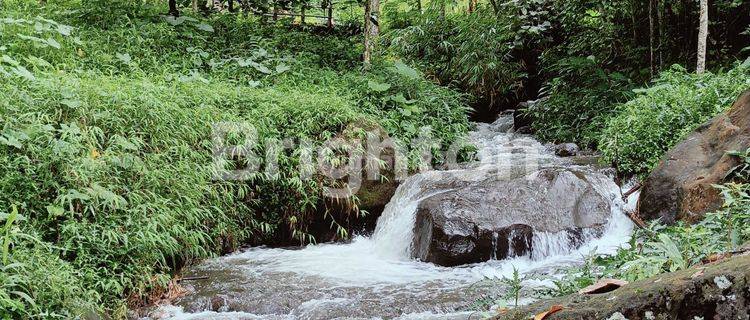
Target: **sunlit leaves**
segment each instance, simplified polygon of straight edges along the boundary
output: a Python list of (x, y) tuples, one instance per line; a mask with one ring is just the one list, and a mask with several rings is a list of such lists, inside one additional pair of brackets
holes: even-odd
[(183, 16), (175, 17), (171, 15), (162, 16), (164, 20), (168, 23), (173, 26), (179, 26), (184, 24), (188, 24), (198, 30), (208, 32), (215, 32), (212, 26), (206, 23), (204, 23), (194, 18), (187, 16)]
[(199, 23), (201, 24), (196, 24), (196, 28), (199, 30), (205, 31), (208, 32), (213, 32), (214, 30), (212, 26), (204, 23)]
[(130, 64), (132, 60), (131, 56), (127, 53), (119, 53), (119, 52), (115, 54), (116, 58), (120, 60), (122, 63), (126, 64)]
[(415, 79), (419, 78), (420, 76), (419, 72), (416, 70), (407, 65), (402, 61), (398, 60), (394, 62), (394, 70), (399, 74), (408, 78)]
[(279, 74), (283, 73), (291, 69), (288, 65), (284, 64), (278, 64), (275, 69), (275, 71), (278, 75)]
[(368, 88), (373, 91), (376, 92), (384, 92), (388, 91), (391, 87), (391, 85), (387, 83), (380, 83), (372, 80), (368, 80)]

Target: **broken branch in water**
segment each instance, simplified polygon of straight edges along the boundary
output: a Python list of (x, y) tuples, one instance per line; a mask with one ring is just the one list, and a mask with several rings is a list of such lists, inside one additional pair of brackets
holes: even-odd
[(640, 202), (640, 198), (639, 198), (636, 203), (636, 207), (633, 212), (627, 212), (625, 209), (623, 212), (632, 222), (640, 228), (642, 229), (646, 229), (647, 227), (646, 223), (640, 218), (639, 214), (639, 210), (638, 210)]
[(630, 189), (623, 194), (622, 195), (622, 200), (626, 202), (630, 195), (631, 195), (637, 191), (642, 187), (642, 183), (638, 182)]

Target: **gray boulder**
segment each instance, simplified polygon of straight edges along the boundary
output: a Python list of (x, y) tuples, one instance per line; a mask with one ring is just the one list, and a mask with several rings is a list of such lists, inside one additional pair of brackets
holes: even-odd
[[(461, 185), (454, 189), (431, 196), (424, 200), (418, 205), (413, 244), (413, 256), (418, 259), (444, 266), (452, 266), (522, 255), (544, 256), (580, 246), (587, 236), (598, 235), (611, 214), (610, 199), (598, 186), (613, 182), (605, 176), (589, 168), (544, 168), (526, 175), (508, 178), (493, 176)], [(534, 248), (534, 237), (543, 238), (555, 237), (560, 247), (548, 246)]]

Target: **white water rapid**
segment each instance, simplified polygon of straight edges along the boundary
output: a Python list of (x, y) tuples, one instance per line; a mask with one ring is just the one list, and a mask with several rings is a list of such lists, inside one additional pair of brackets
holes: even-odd
[[(298, 250), (258, 248), (207, 261), (189, 270), (187, 275), (205, 276), (209, 279), (192, 281), (188, 287), (192, 290), (184, 297), (176, 300), (173, 305), (162, 306), (150, 314), (151, 318), (193, 319), (466, 319), (474, 302), (488, 296), (501, 296), (505, 289), (497, 283), (479, 282), (485, 279), (498, 279), (511, 276), (515, 267), (523, 275), (554, 276), (563, 267), (581, 263), (583, 257), (592, 253), (610, 254), (629, 240), (632, 228), (631, 221), (622, 213), (630, 204), (621, 203), (619, 187), (606, 175), (594, 183), (599, 192), (606, 193), (612, 199), (611, 214), (603, 233), (584, 235), (585, 243), (579, 248), (572, 247), (567, 237), (537, 232), (533, 237), (534, 256), (519, 256), (460, 267), (447, 268), (413, 260), (410, 253), (417, 206), (420, 200), (446, 190), (426, 187), (448, 174), (459, 175), (467, 179), (479, 179), (499, 169), (512, 167), (521, 157), (525, 161), (532, 159), (540, 166), (576, 166), (564, 159), (556, 157), (543, 145), (529, 136), (509, 133), (510, 118), (503, 118), (492, 124), (479, 124), (469, 138), (478, 148), (479, 161), (468, 168), (448, 171), (433, 171), (412, 176), (402, 183), (385, 209), (372, 236), (358, 236), (349, 243), (312, 245)], [(527, 281), (526, 285), (543, 285), (549, 281)]]

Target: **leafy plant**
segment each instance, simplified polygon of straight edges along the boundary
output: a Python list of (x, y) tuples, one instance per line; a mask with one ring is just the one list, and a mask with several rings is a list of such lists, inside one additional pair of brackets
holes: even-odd
[(521, 291), (523, 287), (522, 284), (523, 279), (520, 277), (519, 272), (517, 268), (513, 267), (512, 277), (510, 278), (502, 277), (504, 278), (500, 281), (508, 287), (507, 298), (513, 299), (515, 307), (518, 307), (518, 304)]
[(650, 88), (634, 90), (637, 96), (618, 107), (617, 115), (608, 120), (599, 138), (599, 146), (606, 160), (615, 164), (621, 173), (647, 174), (654, 167), (665, 152), (681, 140), (698, 126), (731, 106), (742, 91), (750, 88), (750, 69), (744, 66), (738, 66), (728, 72), (698, 76), (687, 72), (679, 66), (675, 66), (669, 71), (665, 71)]

